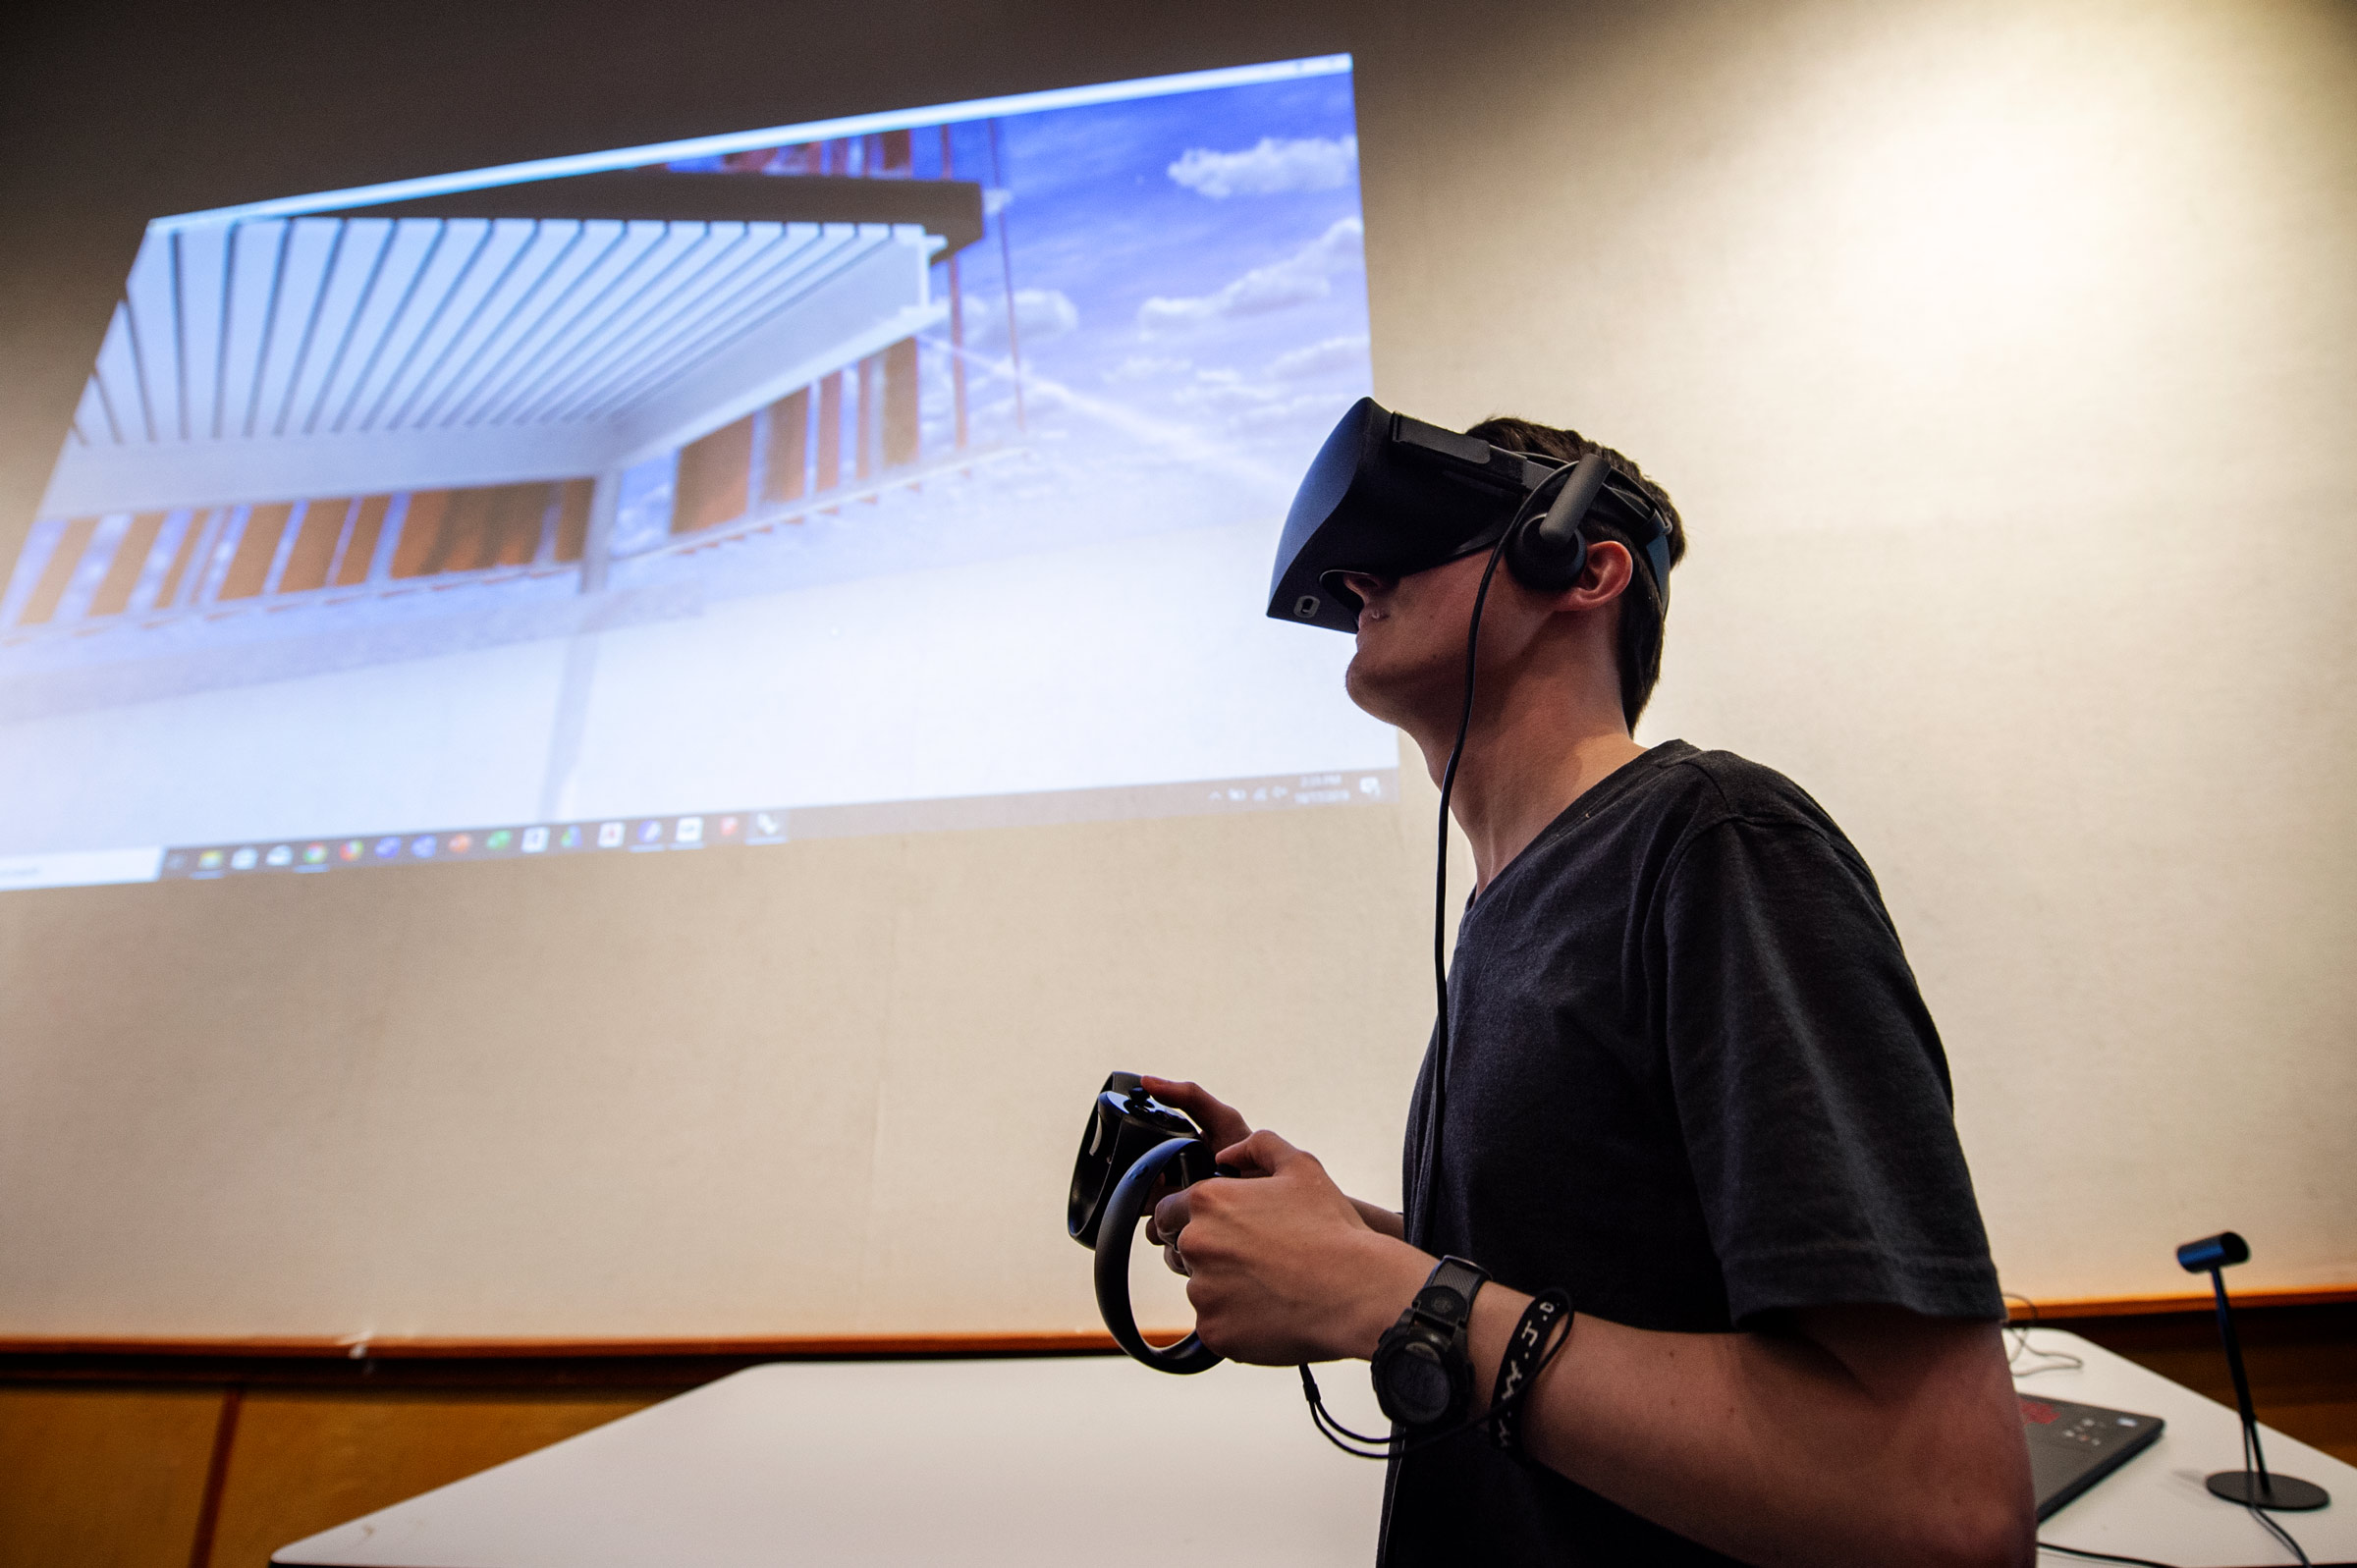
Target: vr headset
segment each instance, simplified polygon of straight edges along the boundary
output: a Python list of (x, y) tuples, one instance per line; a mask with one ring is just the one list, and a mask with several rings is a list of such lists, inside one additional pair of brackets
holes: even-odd
[(1322, 448), (1295, 495), (1277, 553), (1267, 613), (1271, 618), (1354, 633), (1362, 602), (1341, 582), (1346, 571), (1397, 579), (1496, 546), (1507, 536), (1503, 562), (1517, 581), (1540, 592), (1569, 588), (1584, 568), (1591, 520), (1631, 541), (1666, 613), (1671, 561), (1668, 522), (1651, 499), (1595, 453), (1573, 464), (1514, 452), (1389, 410), (1363, 397), (1343, 415)]

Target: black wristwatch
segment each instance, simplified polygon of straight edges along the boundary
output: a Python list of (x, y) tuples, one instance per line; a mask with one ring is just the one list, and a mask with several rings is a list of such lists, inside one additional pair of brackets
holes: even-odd
[(1474, 1298), (1489, 1276), (1480, 1267), (1455, 1257), (1444, 1257), (1398, 1321), (1380, 1339), (1372, 1361), (1372, 1379), (1381, 1408), (1394, 1423), (1408, 1429), (1432, 1429), (1462, 1420), (1470, 1396), (1471, 1375), (1467, 1327)]

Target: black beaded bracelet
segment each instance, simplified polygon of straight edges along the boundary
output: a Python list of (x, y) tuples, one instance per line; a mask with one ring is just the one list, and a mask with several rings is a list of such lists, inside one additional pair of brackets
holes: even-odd
[[(1536, 1378), (1567, 1339), (1571, 1308), (1566, 1292), (1550, 1288), (1534, 1298), (1519, 1320), (1502, 1359), (1491, 1404), (1490, 1425), (1493, 1444), (1504, 1452), (1519, 1454), (1522, 1403)], [(1564, 1332), (1555, 1332), (1560, 1322)]]

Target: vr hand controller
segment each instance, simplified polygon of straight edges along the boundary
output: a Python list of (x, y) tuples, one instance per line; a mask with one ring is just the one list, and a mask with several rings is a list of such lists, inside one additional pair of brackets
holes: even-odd
[(1204, 1347), (1194, 1332), (1167, 1348), (1149, 1345), (1136, 1326), (1129, 1296), (1128, 1265), (1135, 1228), (1157, 1191), (1178, 1191), (1224, 1170), (1213, 1163), (1213, 1151), (1191, 1118), (1147, 1095), (1137, 1074), (1112, 1072), (1094, 1103), (1077, 1157), (1068, 1206), (1068, 1230), (1073, 1239), (1094, 1250), (1095, 1290), (1102, 1318), (1124, 1351), (1147, 1366), (1176, 1375), (1200, 1373), (1223, 1359)]

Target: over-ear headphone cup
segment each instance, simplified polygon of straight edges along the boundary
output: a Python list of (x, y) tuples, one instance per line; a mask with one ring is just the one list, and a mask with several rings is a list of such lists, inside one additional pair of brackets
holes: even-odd
[(1530, 517), (1521, 522), (1507, 539), (1504, 562), (1517, 582), (1538, 593), (1559, 593), (1575, 585), (1584, 568), (1587, 551), (1584, 529), (1575, 527), (1567, 540), (1561, 543), (1544, 538), (1541, 531), (1542, 517)]

